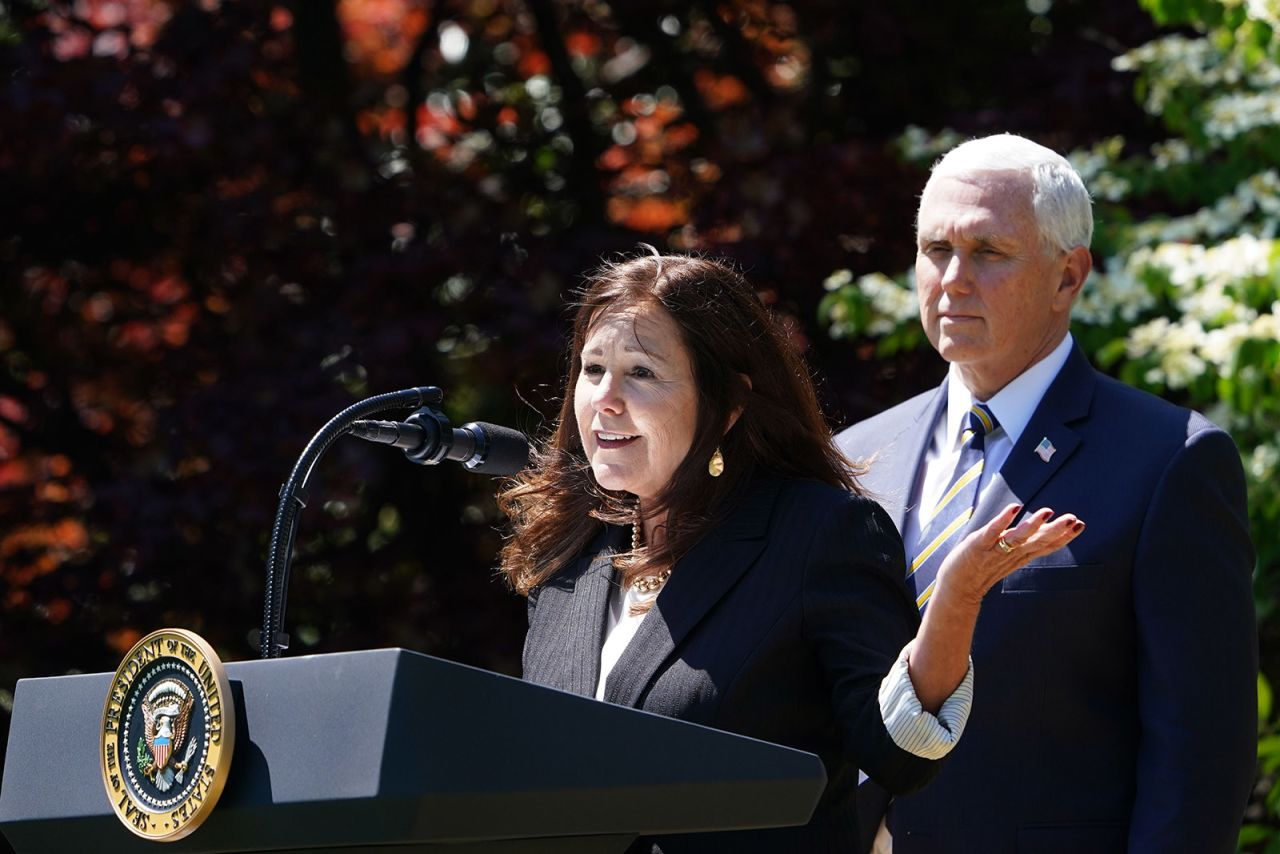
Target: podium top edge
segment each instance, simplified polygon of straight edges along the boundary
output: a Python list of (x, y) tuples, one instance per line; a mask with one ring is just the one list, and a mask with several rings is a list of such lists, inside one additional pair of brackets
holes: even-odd
[[(291, 656), (286, 656), (276, 659), (249, 658), (223, 661), (224, 666), (231, 668), (268, 664), (272, 662), (312, 661), (318, 659), (327, 659), (366, 656), (381, 658), (409, 657), (436, 660), (442, 660), (418, 651), (396, 647), (354, 650)], [(61, 674), (21, 677), (15, 684), (15, 688), (25, 683), (31, 683), (54, 679), (60, 680), (85, 678), (90, 679), (114, 676), (114, 670), (103, 672), (78, 672)], [(470, 665), (448, 662), (457, 666), (483, 670)]]

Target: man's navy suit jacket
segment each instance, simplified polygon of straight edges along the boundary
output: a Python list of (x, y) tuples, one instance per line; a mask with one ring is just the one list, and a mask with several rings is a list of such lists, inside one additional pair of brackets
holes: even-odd
[[(984, 524), (1009, 503), (1078, 514), (1088, 527), (1072, 544), (1013, 573), (986, 595), (973, 644), (975, 700), (968, 726), (939, 776), (923, 792), (896, 800), (890, 818), (895, 854), (918, 852), (1186, 852), (1196, 854), (1233, 851), (1255, 770), (1257, 641), (1251, 586), (1253, 562), (1241, 461), (1231, 438), (1203, 417), (1096, 373), (1077, 347), (1051, 386), (1007, 459), (982, 496), (969, 528)], [(850, 459), (871, 461), (863, 483), (886, 508), (901, 532), (914, 481), (946, 399), (945, 384), (840, 433), (838, 444)], [(1034, 450), (1046, 438), (1055, 450), (1046, 462)]]

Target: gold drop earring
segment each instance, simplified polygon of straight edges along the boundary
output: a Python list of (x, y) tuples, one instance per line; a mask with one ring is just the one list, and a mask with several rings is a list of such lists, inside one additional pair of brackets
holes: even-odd
[(716, 478), (723, 474), (725, 467), (725, 461), (721, 450), (718, 446), (710, 458), (708, 464), (708, 472), (711, 477)]

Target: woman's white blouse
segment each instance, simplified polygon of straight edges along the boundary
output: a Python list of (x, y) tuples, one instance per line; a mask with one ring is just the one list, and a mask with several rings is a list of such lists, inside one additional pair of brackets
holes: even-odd
[[(968, 669), (961, 683), (935, 715), (923, 710), (910, 679), (907, 663), (908, 654), (913, 644), (913, 639), (903, 649), (892, 667), (881, 683), (878, 696), (882, 719), (895, 744), (902, 749), (922, 758), (937, 759), (948, 754), (962, 734), (971, 709), (973, 693), (973, 664), (970, 658)], [(601, 650), (600, 674), (595, 693), (596, 700), (603, 700), (608, 677), (649, 611), (631, 614), (632, 604), (652, 603), (660, 591), (642, 593), (615, 585), (609, 598), (605, 640)]]
[(618, 584), (612, 588), (609, 599), (606, 629), (606, 638), (601, 651), (601, 671), (595, 694), (596, 700), (603, 700), (607, 678), (618, 660), (636, 633), (647, 611), (631, 615), (631, 605), (643, 603), (651, 604), (656, 598), (661, 589), (646, 593), (641, 593), (630, 587), (624, 591)]

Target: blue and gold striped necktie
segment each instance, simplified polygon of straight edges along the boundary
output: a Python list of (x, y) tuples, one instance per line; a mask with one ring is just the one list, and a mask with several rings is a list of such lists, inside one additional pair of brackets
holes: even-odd
[(948, 486), (934, 507), (920, 514), (921, 535), (917, 545), (917, 552), (908, 570), (907, 581), (916, 596), (917, 606), (923, 611), (934, 590), (939, 566), (972, 516), (977, 500), (984, 459), (985, 437), (998, 429), (999, 424), (986, 404), (974, 403), (967, 413), (958, 464)]

